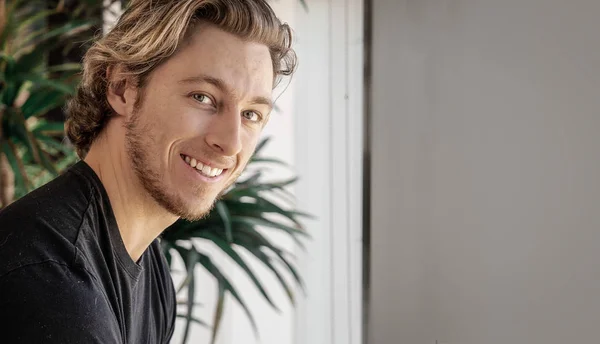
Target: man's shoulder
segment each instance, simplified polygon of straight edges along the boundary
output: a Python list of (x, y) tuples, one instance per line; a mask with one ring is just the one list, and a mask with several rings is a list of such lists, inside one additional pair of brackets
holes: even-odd
[(77, 238), (78, 232), (92, 197), (90, 188), (82, 178), (69, 171), (50, 182), (18, 200), (0, 211), (0, 276), (17, 267), (47, 260), (60, 258), (65, 261), (73, 260), (75, 252), (74, 243)]
[(0, 210), (0, 228), (4, 228), (7, 226), (14, 226), (20, 223), (26, 223), (36, 219), (48, 219), (50, 225), (53, 219), (59, 219), (66, 215), (71, 211), (79, 213), (85, 208), (85, 204), (91, 198), (93, 189), (91, 183), (78, 173), (75, 166), (58, 177), (17, 200), (8, 206)]
[(121, 343), (120, 329), (106, 296), (93, 277), (85, 270), (60, 262), (47, 260), (43, 262), (22, 266), (0, 277), (0, 323), (4, 324), (3, 338), (12, 343), (69, 343), (73, 342), (98, 343)]

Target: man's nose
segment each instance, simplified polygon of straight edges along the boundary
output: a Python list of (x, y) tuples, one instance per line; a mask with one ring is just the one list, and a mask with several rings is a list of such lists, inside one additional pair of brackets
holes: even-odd
[(222, 112), (214, 116), (210, 123), (210, 127), (206, 136), (206, 143), (219, 154), (226, 156), (235, 156), (241, 151), (242, 147), (241, 138), (240, 139), (242, 121), (241, 120), (241, 116), (237, 110), (229, 110), (226, 112)]

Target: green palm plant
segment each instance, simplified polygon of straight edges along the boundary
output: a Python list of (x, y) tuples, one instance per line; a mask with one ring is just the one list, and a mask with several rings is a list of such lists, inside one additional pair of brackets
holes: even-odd
[(67, 64), (48, 66), (46, 62), (48, 51), (61, 42), (92, 26), (91, 21), (72, 21), (53, 29), (48, 29), (46, 22), (48, 17), (60, 11), (60, 8), (50, 9), (43, 8), (35, 1), (15, 0), (7, 4), (4, 0), (0, 0), (1, 17), (0, 22), (0, 205), (7, 205), (15, 198), (23, 195), (58, 174), (58, 170), (65, 167), (76, 158), (71, 149), (61, 144), (60, 139), (63, 135), (64, 125), (62, 121), (52, 121), (43, 117), (49, 111), (63, 106), (67, 97), (74, 93), (77, 82), (77, 74), (80, 70), (80, 64)]
[[(303, 248), (302, 239), (309, 237), (299, 220), (310, 216), (293, 209), (293, 196), (285, 189), (298, 179), (294, 178), (278, 182), (264, 182), (260, 180), (266, 164), (283, 164), (280, 160), (262, 157), (262, 150), (268, 142), (266, 138), (258, 146), (249, 163), (249, 167), (257, 165), (262, 166), (238, 181), (218, 200), (208, 216), (199, 221), (191, 222), (180, 220), (166, 230), (160, 239), (163, 250), (170, 265), (173, 255), (179, 255), (186, 266), (186, 277), (177, 290), (178, 294), (186, 293), (185, 301), (186, 311), (178, 316), (186, 319), (183, 342), (187, 341), (191, 324), (196, 323), (207, 326), (205, 322), (193, 317), (196, 266), (201, 266), (216, 279), (218, 286), (218, 300), (214, 315), (212, 333), (212, 343), (216, 340), (227, 292), (241, 305), (258, 336), (254, 318), (237, 290), (206, 253), (202, 252), (195, 243), (196, 239), (212, 241), (245, 272), (263, 297), (274, 309), (278, 309), (264, 286), (239, 253), (239, 250), (245, 250), (268, 268), (272, 272), (287, 295), (291, 303), (295, 305), (294, 287), (287, 282), (281, 270), (290, 275), (298, 286), (303, 289), (303, 283), (292, 260), (294, 255), (276, 246), (262, 233), (263, 228), (282, 232), (290, 236), (299, 247)], [(289, 207), (281, 206), (280, 203), (287, 203)]]

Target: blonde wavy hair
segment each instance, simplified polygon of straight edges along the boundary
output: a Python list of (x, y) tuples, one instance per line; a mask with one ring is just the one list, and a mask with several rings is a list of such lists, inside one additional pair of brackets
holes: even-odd
[(121, 66), (137, 88), (143, 88), (150, 73), (172, 56), (186, 43), (195, 27), (202, 23), (208, 23), (248, 41), (256, 42), (266, 45), (270, 50), (275, 78), (274, 86), (282, 76), (288, 76), (294, 73), (296, 65), (295, 53), (291, 47), (292, 36), (290, 27), (279, 20), (265, 0), (132, 0), (112, 30), (93, 44), (84, 57), (82, 80), (75, 95), (67, 104), (66, 134), (81, 158), (85, 157), (92, 143), (102, 130), (113, 112), (106, 98), (109, 82), (106, 71), (115, 66)]

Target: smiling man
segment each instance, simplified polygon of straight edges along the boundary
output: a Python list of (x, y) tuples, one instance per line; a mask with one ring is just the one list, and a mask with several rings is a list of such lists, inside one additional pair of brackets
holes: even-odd
[(251, 156), (272, 109), (272, 90), (279, 77), (292, 74), (295, 66), (289, 27), (278, 20), (267, 3), (262, 0), (133, 0), (111, 32), (94, 44), (85, 56), (83, 78), (77, 93), (68, 106), (67, 134), (82, 160), (58, 178), (0, 211), (0, 341), (8, 343), (168, 343), (173, 333), (175, 318), (175, 294), (168, 268), (159, 248), (157, 237), (178, 218), (198, 219), (207, 213), (221, 193), (237, 179)]

